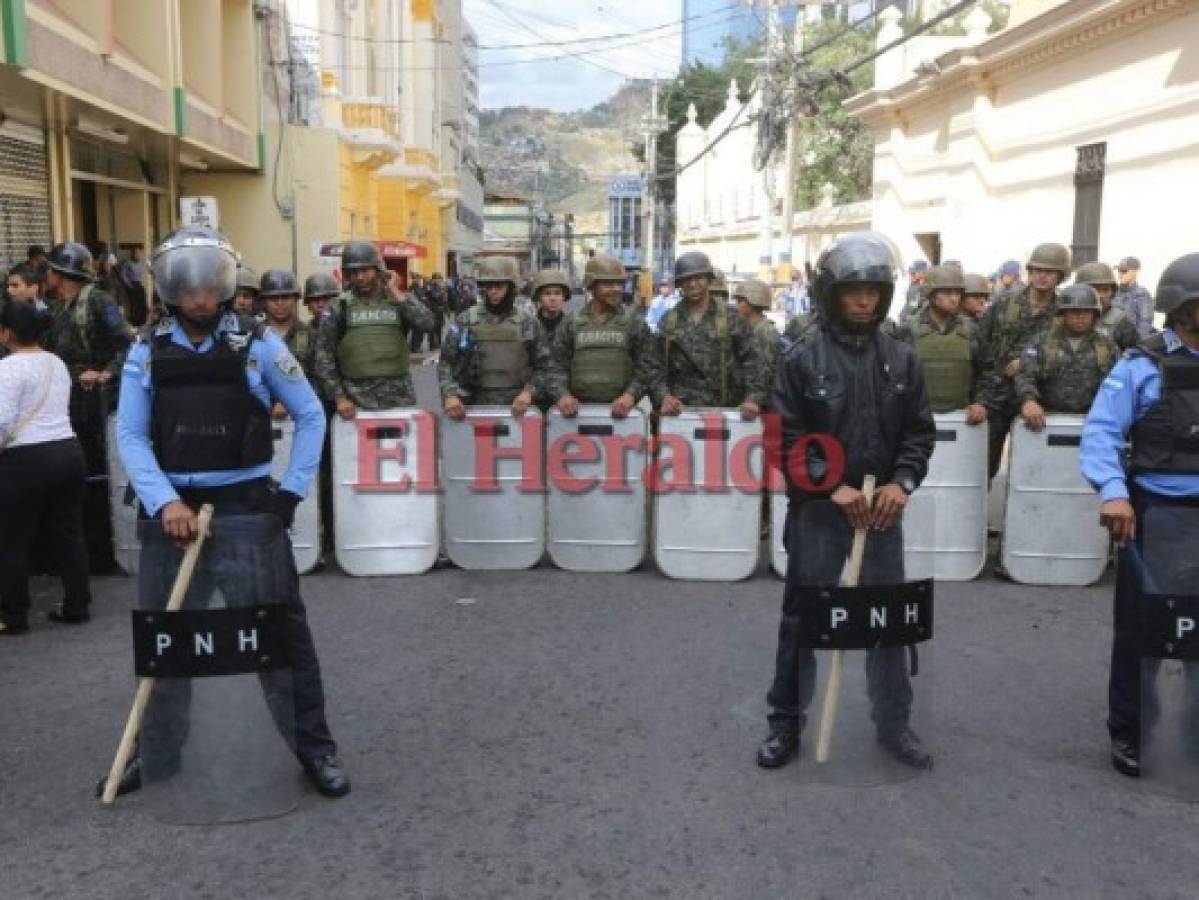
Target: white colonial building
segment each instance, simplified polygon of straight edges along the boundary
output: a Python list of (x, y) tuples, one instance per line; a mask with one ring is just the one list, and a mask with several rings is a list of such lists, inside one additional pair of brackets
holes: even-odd
[[(1144, 262), (1141, 281), (1152, 289), (1160, 272), (1174, 257), (1199, 249), (1190, 201), (1199, 191), (1199, 0), (1014, 0), (1007, 28), (989, 36), (981, 12), (971, 20), (967, 38), (916, 39), (881, 57), (876, 66), (876, 86), (847, 105), (875, 131), (873, 226), (895, 240), (905, 258), (960, 259), (971, 270), (990, 271), (1004, 258), (1023, 258), (1038, 241), (1055, 241), (1073, 246), (1077, 263), (1097, 258), (1110, 263), (1131, 254)], [(900, 35), (898, 16), (888, 12), (878, 40), (881, 47)]]

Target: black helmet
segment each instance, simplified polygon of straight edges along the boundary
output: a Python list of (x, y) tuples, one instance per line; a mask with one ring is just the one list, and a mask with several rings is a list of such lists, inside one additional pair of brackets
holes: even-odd
[(1189, 301), (1199, 299), (1199, 253), (1191, 253), (1176, 259), (1164, 271), (1159, 281), (1155, 298), (1155, 311), (1169, 316)]
[(151, 263), (155, 289), (164, 305), (168, 307), (178, 306), (181, 291), (198, 288), (214, 289), (225, 304), (230, 303), (235, 292), (237, 280), (237, 257), (231, 244), (218, 232), (204, 227), (188, 226), (170, 233), (154, 251)]
[(877, 317), (880, 321), (886, 316), (893, 298), (895, 273), (898, 267), (898, 258), (890, 241), (882, 235), (875, 232), (863, 232), (849, 235), (834, 243), (821, 254), (816, 265), (816, 274), (812, 284), (813, 297), (829, 318), (838, 315), (836, 287), (850, 284), (874, 284), (879, 285), (881, 296)]
[(1074, 284), (1059, 290), (1056, 305), (1056, 310), (1058, 314), (1074, 310), (1083, 310), (1093, 312), (1097, 314), (1102, 313), (1102, 307), (1097, 293), (1093, 287), (1087, 284)]
[(262, 275), (259, 286), (260, 297), (264, 299), (272, 297), (285, 296), (293, 296), (298, 297), (301, 293), (296, 278), (292, 272), (280, 269), (269, 269)]
[(331, 273), (321, 271), (311, 274), (305, 281), (303, 297), (305, 302), (310, 300), (337, 297), (341, 291), (340, 285)]
[(698, 275), (707, 275), (711, 280), (716, 277), (715, 270), (708, 256), (704, 253), (697, 251), (692, 251), (683, 254), (676, 259), (674, 270), (674, 280), (677, 284), (689, 276)]
[(66, 242), (55, 245), (51, 250), (48, 256), (48, 265), (50, 269), (73, 280), (90, 281), (94, 279), (94, 263), (92, 254), (84, 244), (74, 242)]
[(386, 269), (379, 251), (372, 243), (365, 241), (351, 241), (344, 245), (341, 258), (341, 271), (348, 273), (358, 269), (374, 268), (382, 272)]

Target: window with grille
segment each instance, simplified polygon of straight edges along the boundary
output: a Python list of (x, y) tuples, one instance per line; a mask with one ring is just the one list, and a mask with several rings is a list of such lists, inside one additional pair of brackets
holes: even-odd
[(1106, 160), (1106, 143), (1097, 143), (1078, 147), (1075, 177), (1075, 205), (1072, 253), (1074, 267), (1098, 260), (1098, 252)]

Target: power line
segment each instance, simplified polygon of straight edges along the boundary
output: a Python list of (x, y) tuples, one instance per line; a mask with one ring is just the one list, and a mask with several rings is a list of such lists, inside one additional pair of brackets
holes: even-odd
[(899, 38), (839, 70), (840, 74), (846, 75), (875, 60), (880, 56), (935, 27), (944, 21), (956, 15), (977, 2), (977, 0), (961, 0), (914, 29), (910, 33)]

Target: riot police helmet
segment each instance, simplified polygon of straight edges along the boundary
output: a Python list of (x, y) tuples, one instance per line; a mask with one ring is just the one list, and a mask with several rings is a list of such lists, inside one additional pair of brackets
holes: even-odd
[(1178, 258), (1167, 266), (1159, 281), (1155, 297), (1155, 311), (1168, 316), (1178, 311), (1182, 306), (1191, 301), (1199, 300), (1199, 253), (1191, 253)]
[(341, 257), (341, 268), (343, 272), (348, 273), (359, 269), (374, 268), (382, 272), (387, 270), (378, 248), (373, 243), (366, 241), (350, 241), (344, 245)]
[(230, 242), (215, 230), (202, 227), (188, 226), (170, 233), (154, 251), (151, 262), (155, 288), (164, 305), (171, 307), (178, 306), (184, 292), (200, 289), (214, 290), (224, 305), (228, 305), (234, 296), (237, 280), (237, 257)]
[(260, 283), (260, 296), (264, 299), (285, 296), (299, 296), (301, 292), (297, 281), (293, 273), (287, 270), (279, 269), (269, 269), (262, 275)]
[(839, 240), (825, 250), (817, 260), (815, 277), (812, 282), (812, 296), (828, 318), (839, 317), (838, 288), (854, 284), (873, 284), (880, 289), (880, 301), (876, 317), (880, 321), (886, 317), (894, 295), (895, 274), (899, 266), (898, 256), (890, 240), (877, 232), (862, 232), (849, 235)]

